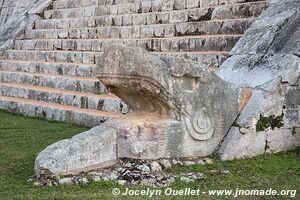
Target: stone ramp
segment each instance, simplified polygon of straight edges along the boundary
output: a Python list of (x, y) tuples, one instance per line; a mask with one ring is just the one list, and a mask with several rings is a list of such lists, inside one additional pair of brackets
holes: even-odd
[[(53, 2), (52, 6), (41, 14), (42, 18), (35, 21), (33, 26), (15, 40), (13, 48), (0, 52), (0, 85), (1, 109), (28, 115), (92, 126), (121, 114), (127, 113), (130, 109), (126, 104), (108, 91), (96, 78), (98, 60), (102, 58), (104, 48), (117, 45), (141, 47), (162, 58), (176, 57), (190, 59), (201, 63), (212, 71), (216, 71), (219, 67), (229, 56), (229, 52), (244, 33), (267, 6), (267, 1), (231, 0), (212, 0), (208, 1), (188, 0), (161, 1), (129, 0), (89, 0), (58, 0)], [(63, 115), (65, 109), (69, 112)], [(82, 118), (87, 120), (78, 120)]]

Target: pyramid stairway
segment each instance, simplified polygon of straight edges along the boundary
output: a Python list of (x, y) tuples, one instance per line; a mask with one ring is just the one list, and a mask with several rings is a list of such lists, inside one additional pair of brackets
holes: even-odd
[(174, 0), (170, 1), (106, 0), (56, 0), (50, 9), (44, 12), (43, 19), (36, 21), (33, 28), (16, 40), (13, 48), (5, 51), (0, 52), (0, 109), (31, 116), (39, 117), (89, 126), (94, 126), (108, 119), (127, 113), (129, 109), (125, 103), (108, 91), (97, 79), (95, 75), (96, 67), (96, 60), (101, 57), (104, 47), (114, 45), (125, 45), (142, 47), (159, 56), (173, 56), (191, 59), (203, 63), (212, 70), (216, 70), (229, 55), (230, 51), (241, 36), (267, 6), (269, 2), (260, 0)]

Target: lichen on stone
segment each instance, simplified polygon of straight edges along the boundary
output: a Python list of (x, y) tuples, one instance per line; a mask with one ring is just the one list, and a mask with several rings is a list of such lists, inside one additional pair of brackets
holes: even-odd
[(261, 114), (259, 119), (256, 125), (256, 130), (257, 132), (264, 131), (269, 128), (271, 128), (273, 131), (276, 128), (280, 128), (284, 125), (283, 120), (283, 118), (284, 114), (283, 114), (280, 116), (275, 117), (274, 115), (270, 115), (269, 117), (265, 117)]

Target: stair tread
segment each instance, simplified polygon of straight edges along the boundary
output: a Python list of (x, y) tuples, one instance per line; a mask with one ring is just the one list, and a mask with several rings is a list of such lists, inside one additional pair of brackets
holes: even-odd
[(24, 41), (49, 41), (53, 40), (58, 41), (67, 41), (65, 40), (74, 41), (100, 41), (98, 40), (108, 41), (117, 40), (115, 41), (134, 40), (158, 40), (177, 39), (188, 39), (190, 38), (195, 39), (199, 38), (200, 39), (213, 38), (217, 38), (236, 37), (240, 37), (243, 35), (241, 34), (217, 34), (215, 35), (197, 35), (179, 36), (167, 37), (161, 38), (157, 37), (147, 38), (111, 38), (85, 39), (79, 38), (81, 39), (74, 39), (70, 38), (66, 39), (24, 39), (18, 40), (15, 42)]
[(12, 97), (0, 96), (0, 101), (3, 100), (21, 103), (32, 104), (32, 105), (46, 107), (54, 109), (64, 110), (68, 110), (91, 115), (105, 117), (119, 117), (123, 115), (121, 114), (110, 112), (101, 111), (90, 109), (80, 108), (72, 106), (63, 105), (55, 103), (44, 102), (42, 101), (38, 101), (30, 99), (24, 99)]
[[(103, 5), (116, 5), (125, 4), (132, 3), (135, 1), (133, 0), (129, 0), (128, 2), (124, 3), (125, 2), (124, 0), (119, 3), (115, 1), (112, 1), (110, 4), (109, 1), (98, 0), (97, 4), (98, 3), (99, 5), (100, 1)], [(61, 3), (68, 2), (68, 0), (57, 0), (53, 2), (53, 7), (58, 7), (59, 5)], [(76, 4), (76, 1), (72, 0), (72, 2), (75, 2), (75, 5), (79, 5), (81, 7), (84, 5), (80, 4), (80, 0), (79, 2), (78, 0)], [(93, 1), (84, 1), (82, 2), (81, 3), (85, 2), (83, 3), (86, 3), (90, 2), (94, 3)], [(60, 8), (56, 8), (58, 9)]]
[[(99, 52), (85, 51), (80, 51), (62, 50), (34, 50), (16, 49), (9, 49), (11, 50), (6, 50), (6, 52), (21, 52), (25, 51), (30, 52), (42, 52), (44, 53), (48, 52), (50, 53), (55, 52), (59, 52), (76, 53), (90, 53), (99, 54)], [(190, 52), (186, 51), (174, 52), (169, 52), (165, 51), (167, 52), (152, 52), (150, 53), (157, 54), (166, 54), (170, 53), (172, 54), (177, 53), (182, 54), (186, 53), (193, 54), (205, 54), (203, 55), (211, 54), (227, 54), (230, 52), (228, 51), (196, 51)], [(102, 53), (101, 51), (100, 53)]]
[(70, 79), (74, 79), (82, 81), (94, 81), (98, 82), (99, 80), (97, 78), (87, 77), (72, 76), (68, 76), (55, 74), (48, 74), (34, 73), (22, 72), (14, 71), (10, 71), (0, 70), (0, 73), (7, 73), (22, 74), (32, 76), (39, 76), (53, 78), (57, 78)]
[[(263, 4), (267, 2), (266, 0), (261, 0), (263, 1), (246, 2), (238, 3), (231, 3), (223, 5), (214, 5), (201, 7), (195, 8), (190, 8), (178, 10), (162, 11), (165, 12), (170, 12), (187, 11), (197, 9), (207, 9), (212, 8), (227, 7), (231, 7), (243, 5)], [(69, 8), (59, 9), (55, 9), (46, 11), (44, 12), (49, 12), (51, 13), (59, 11), (60, 12), (65, 12), (73, 10), (87, 9), (94, 8), (92, 9), (102, 8), (106, 8), (107, 10), (107, 6), (88, 6), (86, 7)], [(130, 13), (126, 15), (129, 15), (139, 14), (156, 13), (163, 13), (161, 12), (145, 12), (141, 13)], [(119, 15), (117, 14), (112, 14), (108, 15), (96, 15), (99, 16), (106, 16)], [(73, 17), (66, 17), (64, 18), (59, 18), (60, 19), (69, 19)], [(74, 17), (72, 18), (76, 18), (78, 17)], [(53, 19), (57, 19), (57, 18), (53, 18)], [(126, 5), (128, 4), (123, 4)], [(111, 5), (114, 6), (116, 5)], [(122, 15), (124, 15), (123, 13)], [(84, 17), (86, 17), (85, 15)]]
[[(80, 1), (73, 5), (77, 6), (75, 7), (67, 7), (65, 4), (63, 8), (60, 4), (68, 2), (65, 0), (59, 0), (55, 1), (53, 6), (55, 10), (65, 9), (70, 8), (87, 7), (91, 6), (85, 3), (88, 1), (84, 1), (84, 3), (85, 5), (82, 5), (83, 2), (79, 3)], [(113, 3), (106, 2), (103, 4), (101, 4), (98, 6), (104, 6), (121, 5), (125, 5), (129, 4), (136, 3), (136, 2), (132, 0), (130, 1), (125, 1), (127, 2), (122, 1), (118, 3), (118, 2), (113, 1)], [(252, 2), (257, 2), (264, 1), (266, 0), (252, 0)], [(224, 5), (224, 2), (222, 3), (223, 2), (217, 4)], [(230, 2), (228, 3), (226, 3), (226, 5), (230, 4), (234, 4)], [(103, 3), (104, 2), (100, 0), (101, 3)], [(240, 2), (235, 2), (238, 3), (242, 3)], [(99, 4), (99, 2), (97, 3)]]
[(86, 96), (93, 97), (101, 99), (108, 99), (119, 100), (119, 98), (113, 94), (96, 94), (92, 93), (84, 92), (73, 91), (47, 87), (41, 86), (32, 85), (28, 84), (10, 83), (4, 83), (0, 82), (0, 87), (3, 86), (19, 88), (22, 88), (36, 90), (48, 92), (58, 93), (63, 94), (75, 95), (82, 96)]
[[(20, 62), (23, 63), (40, 64), (56, 64), (61, 65), (59, 64), (64, 65), (76, 65), (92, 67), (96, 67), (98, 65), (94, 64), (81, 63), (63, 62), (52, 62), (46, 61), (48, 62), (38, 61), (34, 61), (18, 60), (14, 60), (4, 59), (0, 59), (0, 62), (5, 62), (20, 63)], [(21, 51), (20, 49), (19, 51)], [(24, 51), (26, 51), (25, 49)]]
[[(39, 28), (28, 30), (29, 31), (35, 32), (36, 31), (40, 31), (59, 30), (89, 30), (105, 28), (121, 28), (134, 27), (138, 27), (157, 26), (161, 26), (172, 25), (185, 24), (183, 25), (195, 24), (199, 23), (199, 24), (203, 23), (208, 24), (206, 23), (211, 23), (220, 22), (220, 23), (224, 22), (243, 21), (252, 21), (258, 18), (254, 17), (250, 17), (248, 18), (229, 19), (216, 19), (205, 21), (198, 21), (200, 22), (194, 21), (184, 22), (170, 23), (154, 24), (140, 25), (128, 26), (130, 25), (120, 26), (115, 26), (93, 27), (89, 27), (71, 28), (54, 28), (56, 29), (51, 28), (47, 28), (39, 29)], [(46, 21), (46, 20), (47, 19), (43, 20)]]

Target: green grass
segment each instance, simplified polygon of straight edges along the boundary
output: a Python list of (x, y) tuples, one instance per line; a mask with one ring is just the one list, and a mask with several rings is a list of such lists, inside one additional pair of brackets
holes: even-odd
[[(36, 186), (31, 182), (26, 181), (34, 175), (33, 169), (35, 157), (40, 151), (53, 142), (72, 136), (89, 128), (67, 124), (25, 117), (7, 113), (0, 111), (0, 199), (113, 199), (114, 197), (111, 193), (112, 189), (117, 187), (124, 191), (126, 187), (120, 187), (117, 183), (109, 182), (91, 183), (87, 185), (68, 186), (60, 187), (44, 187)], [(168, 170), (173, 173), (192, 172), (202, 172), (208, 177), (200, 182), (188, 183), (177, 182), (170, 186), (175, 189), (189, 188), (200, 189), (203, 191), (210, 189), (267, 189), (271, 188), (279, 190), (283, 189), (300, 190), (300, 148), (292, 151), (270, 155), (265, 155), (252, 159), (221, 162), (215, 156), (214, 164), (202, 166), (197, 165), (186, 167), (176, 167)], [(210, 196), (203, 194), (197, 199), (225, 199), (225, 197)], [(219, 170), (217, 171), (229, 170), (231, 174), (213, 174), (209, 170)], [(238, 199), (259, 199), (258, 197), (239, 197)], [(288, 197), (274, 197), (271, 199), (285, 199)], [(166, 199), (165, 195), (153, 199)], [(178, 199), (186, 199), (189, 197), (178, 197)], [(259, 197), (262, 199), (270, 199), (270, 197)], [(300, 198), (298, 193), (295, 199)], [(145, 197), (140, 197), (137, 199), (145, 199)], [(138, 189), (137, 187), (129, 187), (131, 188)], [(124, 199), (130, 197), (121, 197)], [(174, 197), (169, 199), (175, 199)]]

